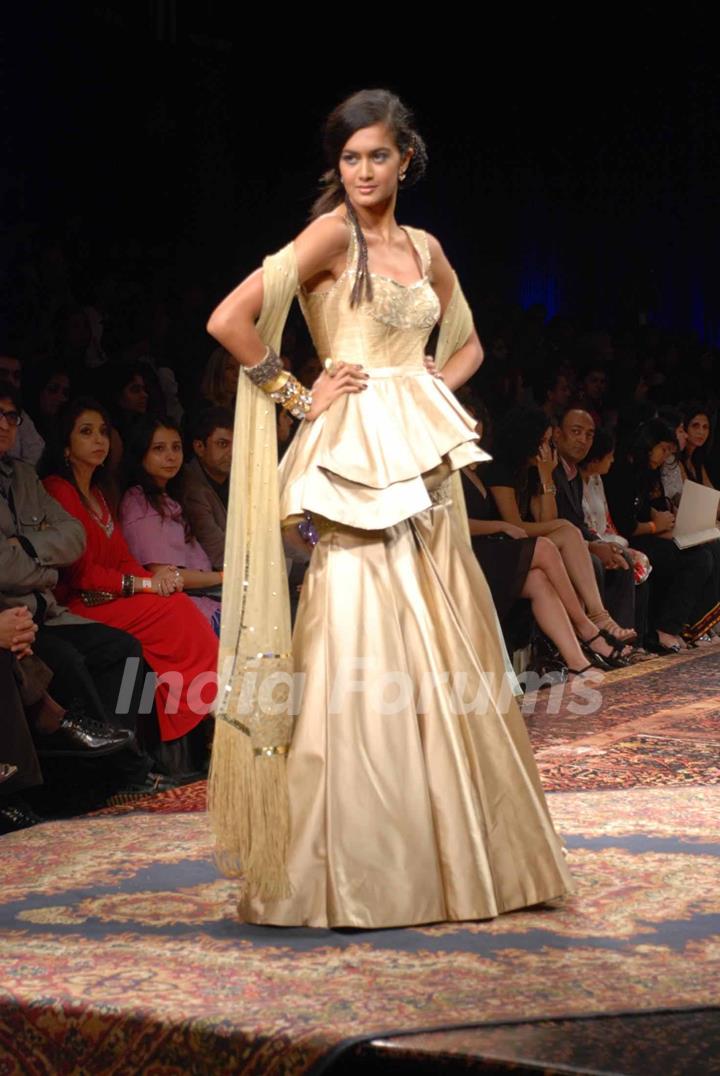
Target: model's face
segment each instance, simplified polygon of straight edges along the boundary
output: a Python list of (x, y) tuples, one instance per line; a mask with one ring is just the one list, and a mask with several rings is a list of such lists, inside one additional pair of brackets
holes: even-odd
[(39, 397), (39, 408), (44, 415), (53, 416), (57, 414), (60, 409), (69, 399), (70, 383), (67, 375), (60, 373), (53, 376), (42, 390)]
[(673, 442), (664, 441), (657, 444), (650, 450), (649, 457), (649, 464), (650, 468), (655, 470), (660, 468), (675, 451), (675, 446)]
[(352, 202), (359, 207), (372, 207), (383, 203), (395, 196), (399, 181), (399, 174), (405, 171), (412, 155), (411, 149), (402, 157), (393, 136), (385, 124), (379, 123), (356, 131), (346, 143), (341, 154), (338, 167), (343, 185)]
[(136, 374), (131, 380), (121, 391), (118, 402), (123, 409), (131, 412), (143, 414), (147, 411), (148, 399), (148, 394), (144, 379), (141, 374)]
[(700, 448), (705, 444), (708, 438), (710, 430), (710, 424), (708, 416), (704, 414), (697, 414), (691, 418), (687, 426), (687, 446), (694, 448)]
[(183, 455), (182, 442), (178, 431), (172, 428), (158, 427), (154, 432), (148, 449), (142, 461), (143, 468), (159, 487), (163, 488), (179, 471), (183, 461)]
[(572, 409), (564, 416), (561, 426), (555, 428), (555, 442), (559, 452), (565, 459), (577, 464), (585, 458), (593, 442), (595, 431), (595, 425), (591, 416), (585, 411), (578, 409)]
[[(229, 475), (231, 466), (232, 456), (233, 430), (225, 428), (215, 428), (205, 442), (196, 440), (192, 446), (201, 463), (210, 476), (218, 481), (222, 481)], [(281, 410), (279, 414), (287, 414)]]
[(99, 412), (92, 410), (82, 411), (75, 421), (65, 453), (66, 458), (73, 467), (90, 468), (94, 469), (103, 464), (108, 455), (110, 447), (110, 431), (103, 417)]
[(11, 398), (0, 398), (0, 455), (4, 455), (12, 450), (15, 444), (17, 433), (17, 426), (15, 423), (15, 416), (19, 414)]
[(21, 385), (21, 363), (17, 358), (6, 356), (0, 356), (0, 380), (8, 381), (14, 388), (20, 389)]

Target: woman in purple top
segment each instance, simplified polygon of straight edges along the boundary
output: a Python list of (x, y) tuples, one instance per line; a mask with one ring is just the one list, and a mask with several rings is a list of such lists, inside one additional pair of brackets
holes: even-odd
[(145, 416), (137, 423), (125, 447), (124, 462), (128, 487), (119, 508), (121, 526), (129, 548), (138, 561), (152, 571), (158, 570), (156, 566), (172, 565), (182, 586), (219, 635), (222, 572), (214, 571), (207, 555), (192, 533), (182, 511), (179, 474), (183, 461), (182, 439), (179, 431), (171, 421)]

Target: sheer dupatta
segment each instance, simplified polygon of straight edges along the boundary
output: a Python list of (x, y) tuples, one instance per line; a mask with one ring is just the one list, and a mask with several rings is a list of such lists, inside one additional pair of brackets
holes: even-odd
[[(243, 878), (243, 889), (266, 900), (280, 899), (290, 893), (285, 864), (289, 833), (289, 810), (285, 766), (293, 728), (291, 625), (286, 566), (280, 525), (277, 463), (276, 404), (241, 373), (237, 394), (225, 553), (216, 722), (208, 797), (218, 863), (223, 873)], [(263, 262), (263, 306), (256, 328), (264, 343), (279, 354), (283, 329), (298, 284), (296, 258), (292, 242)]]

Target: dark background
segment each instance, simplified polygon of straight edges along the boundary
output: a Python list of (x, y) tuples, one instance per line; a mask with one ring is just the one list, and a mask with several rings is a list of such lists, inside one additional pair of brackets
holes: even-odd
[(412, 105), (431, 155), (424, 184), (402, 196), (398, 219), (436, 231), (459, 272), (471, 303), (482, 305), (490, 297), (578, 317), (588, 330), (649, 323), (720, 344), (720, 304), (716, 264), (719, 234), (718, 74), (710, 30), (695, 6), (597, 5), (423, 8), (416, 4), (292, 9), (265, 7), (263, 26), (254, 24), (259, 11), (236, 4), (151, 0), (142, 3), (30, 4), (13, 11), (2, 44), (3, 266), (12, 276), (18, 246), (60, 235), (91, 292), (98, 276), (123, 264), (154, 294), (195, 290), (199, 313), (303, 225), (322, 167), (319, 132), (323, 117), (342, 96), (366, 85), (387, 85)]

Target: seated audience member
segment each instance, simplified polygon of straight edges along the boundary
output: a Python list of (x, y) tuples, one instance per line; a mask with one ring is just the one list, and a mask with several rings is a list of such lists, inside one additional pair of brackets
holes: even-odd
[(214, 696), (207, 702), (209, 675), (217, 666), (217, 640), (209, 624), (182, 590), (182, 576), (178, 567), (167, 565), (150, 574), (132, 555), (108, 505), (102, 486), (102, 469), (110, 450), (110, 425), (108, 413), (94, 401), (79, 398), (62, 413), (57, 457), (47, 461), (45, 487), (80, 527), (86, 546), (64, 569), (57, 590), (73, 612), (81, 613), (102, 625), (113, 626), (133, 635), (140, 643), (145, 660), (159, 677), (155, 695), (161, 741), (176, 741), (190, 733), (212, 709)]
[[(585, 458), (593, 442), (596, 427), (592, 416), (583, 409), (570, 406), (560, 418), (553, 431), (554, 442), (558, 455), (558, 464), (553, 473), (553, 481), (556, 487), (555, 497), (558, 516), (568, 520), (580, 530), (591, 554), (600, 592), (614, 620), (626, 629), (634, 628), (636, 622), (635, 609), (635, 583), (631, 560), (617, 544), (605, 542), (595, 530), (587, 526), (583, 506), (584, 485), (579, 466)], [(644, 599), (640, 603), (644, 608)]]
[[(18, 608), (16, 614), (26, 620), (28, 613), (37, 629), (32, 648), (54, 673), (53, 692), (63, 710), (62, 727), (53, 731), (52, 744), (47, 744), (48, 750), (82, 752), (131, 746), (137, 708), (116, 720), (115, 709), (127, 658), (138, 658), (140, 650), (135, 641), (124, 633), (102, 629), (98, 632), (90, 620), (70, 613), (56, 601), (52, 588), (56, 585), (60, 568), (76, 559), (85, 548), (82, 529), (43, 488), (33, 467), (10, 456), (19, 416), (17, 392), (9, 383), (0, 383), (0, 601), (3, 607)], [(143, 767), (135, 765), (135, 776)]]
[(555, 487), (551, 477), (558, 460), (550, 442), (552, 429), (544, 412), (536, 408), (517, 408), (510, 411), (498, 425), (493, 445), (495, 457), (491, 463), (481, 465), (480, 476), (495, 504), (493, 516), (520, 528), (529, 536), (545, 536), (556, 546), (575, 590), (588, 616), (597, 630), (593, 647), (603, 658), (624, 665), (625, 659), (621, 655), (628, 638), (634, 636), (615, 624), (601, 600), (590, 555), (580, 531), (566, 520), (558, 518), (555, 500)]
[(199, 413), (190, 426), (189, 430), (194, 456), (185, 466), (183, 476), (182, 505), (191, 529), (208, 556), (213, 570), (221, 571), (223, 567), (229, 488), (229, 478), (232, 458), (233, 416), (226, 408), (212, 407)]
[(57, 419), (59, 412), (70, 398), (71, 388), (71, 380), (68, 368), (59, 360), (50, 360), (41, 365), (30, 378), (26, 395), (28, 409), (40, 434), (45, 442), (52, 441), (57, 432)]
[[(668, 407), (658, 408), (658, 415), (675, 430), (676, 450), (665, 462), (661, 470), (661, 481), (663, 490), (674, 512), (679, 506), (684, 482), (687, 478), (709, 487), (715, 488), (705, 466), (711, 446), (711, 429), (709, 409), (700, 404), (692, 403), (683, 406), (683, 411)], [(715, 600), (720, 602), (720, 540), (706, 543), (714, 562), (713, 583)], [(716, 629), (716, 634), (720, 634), (720, 629)]]
[(571, 383), (566, 375), (562, 370), (553, 369), (543, 373), (536, 383), (536, 396), (539, 406), (545, 413), (550, 422), (555, 425), (560, 416), (564, 413), (569, 403), (572, 391)]
[[(118, 515), (131, 554), (151, 573), (166, 569), (171, 563), (179, 572), (183, 588), (219, 636), (220, 620), (219, 589), (222, 583), (222, 571), (213, 571), (209, 557), (195, 537), (184, 517), (180, 503), (182, 483), (178, 477), (183, 463), (182, 439), (179, 430), (169, 422), (147, 416), (136, 424), (125, 446), (124, 463), (128, 488), (122, 499)], [(216, 593), (213, 597), (200, 593), (213, 588)]]
[[(521, 527), (493, 517), (494, 504), (481, 479), (476, 465), (470, 465), (461, 471), (473, 549), (485, 576), (508, 644), (512, 645), (510, 624), (513, 608), (520, 597), (529, 599), (534, 617), (541, 630), (556, 646), (570, 674), (579, 675), (596, 666), (607, 668), (607, 663), (586, 640), (595, 640), (598, 630), (587, 616), (569, 578), (558, 549), (548, 538), (541, 536), (528, 537)], [(482, 439), (483, 419), (479, 417), (476, 429)], [(482, 415), (484, 408), (477, 408)]]
[(685, 477), (695, 482), (712, 488), (713, 484), (706, 469), (706, 458), (711, 446), (711, 420), (709, 408), (699, 403), (694, 402), (682, 406), (683, 422), (686, 443), (680, 454), (680, 461)]
[(590, 414), (597, 426), (602, 424), (608, 386), (607, 372), (603, 363), (592, 361), (585, 366), (578, 388), (577, 403)]
[[(31, 650), (38, 628), (25, 606), (5, 606), (0, 598), (0, 688), (3, 700), (3, 715), (0, 724), (0, 816), (0, 834), (28, 827), (42, 820), (30, 806), (24, 792), (44, 784), (39, 758), (46, 757), (54, 762), (51, 783), (55, 801), (67, 806), (66, 773), (57, 765), (75, 758), (93, 762), (101, 760), (102, 770), (97, 771), (104, 789), (109, 784), (117, 792), (118, 782), (135, 781), (134, 788), (140, 790), (137, 758), (130, 750), (127, 732), (108, 741), (105, 728), (99, 725), (100, 737), (95, 741), (91, 727), (57, 703), (47, 690), (53, 679), (52, 671)], [(149, 793), (154, 787), (150, 781), (144, 781), (142, 790)], [(102, 802), (92, 790), (86, 789), (93, 801)], [(3, 775), (3, 769), (8, 763), (11, 771)], [(89, 770), (74, 771), (87, 775)]]
[(13, 448), (11, 453), (12, 457), (34, 465), (38, 462), (44, 449), (44, 441), (30, 415), (20, 406), (22, 371), (21, 360), (15, 355), (5, 353), (0, 354), (0, 381), (7, 382), (14, 388), (18, 395), (18, 408), (21, 418), (17, 429)]
[(240, 365), (227, 350), (221, 347), (216, 347), (212, 352), (207, 362), (200, 387), (203, 400), (202, 407), (221, 407), (234, 413)]
[(113, 475), (118, 475), (124, 449), (124, 443), (136, 423), (146, 414), (161, 414), (163, 410), (163, 398), (153, 371), (144, 363), (138, 362), (113, 365), (108, 366), (104, 375), (104, 382), (108, 386), (102, 397), (108, 401), (108, 409), (112, 419), (110, 459), (108, 465)]
[(663, 492), (660, 477), (661, 466), (676, 449), (674, 430), (660, 419), (652, 419), (640, 426), (605, 478), (604, 485), (612, 518), (619, 531), (633, 546), (647, 555), (653, 568), (650, 617), (651, 629), (646, 647), (660, 653), (677, 653), (683, 646), (682, 634), (692, 641), (720, 618), (713, 582), (714, 560), (707, 544), (680, 550), (672, 540), (675, 517)]
[[(41, 820), (17, 794), (22, 790), (42, 784), (42, 773), (26, 716), (20, 691), (20, 662), (31, 654), (31, 648), (37, 629), (28, 610), (23, 607), (0, 610), (0, 689), (3, 701), (3, 713), (0, 725), (0, 835), (26, 828)], [(47, 682), (52, 676), (47, 669)]]
[(649, 577), (651, 566), (646, 555), (629, 547), (628, 541), (617, 531), (609, 511), (602, 478), (608, 473), (614, 462), (615, 452), (614, 434), (607, 428), (602, 427), (595, 431), (593, 442), (586, 456), (579, 464), (583, 485), (583, 510), (586, 527), (598, 536), (599, 540), (616, 546), (630, 559), (636, 584), (645, 582)]
[(682, 455), (687, 441), (687, 436), (681, 411), (668, 406), (658, 408), (657, 416), (674, 430), (676, 444), (674, 452), (670, 455), (662, 466), (660, 474), (663, 491), (675, 512), (679, 506), (685, 475), (681, 462)]

